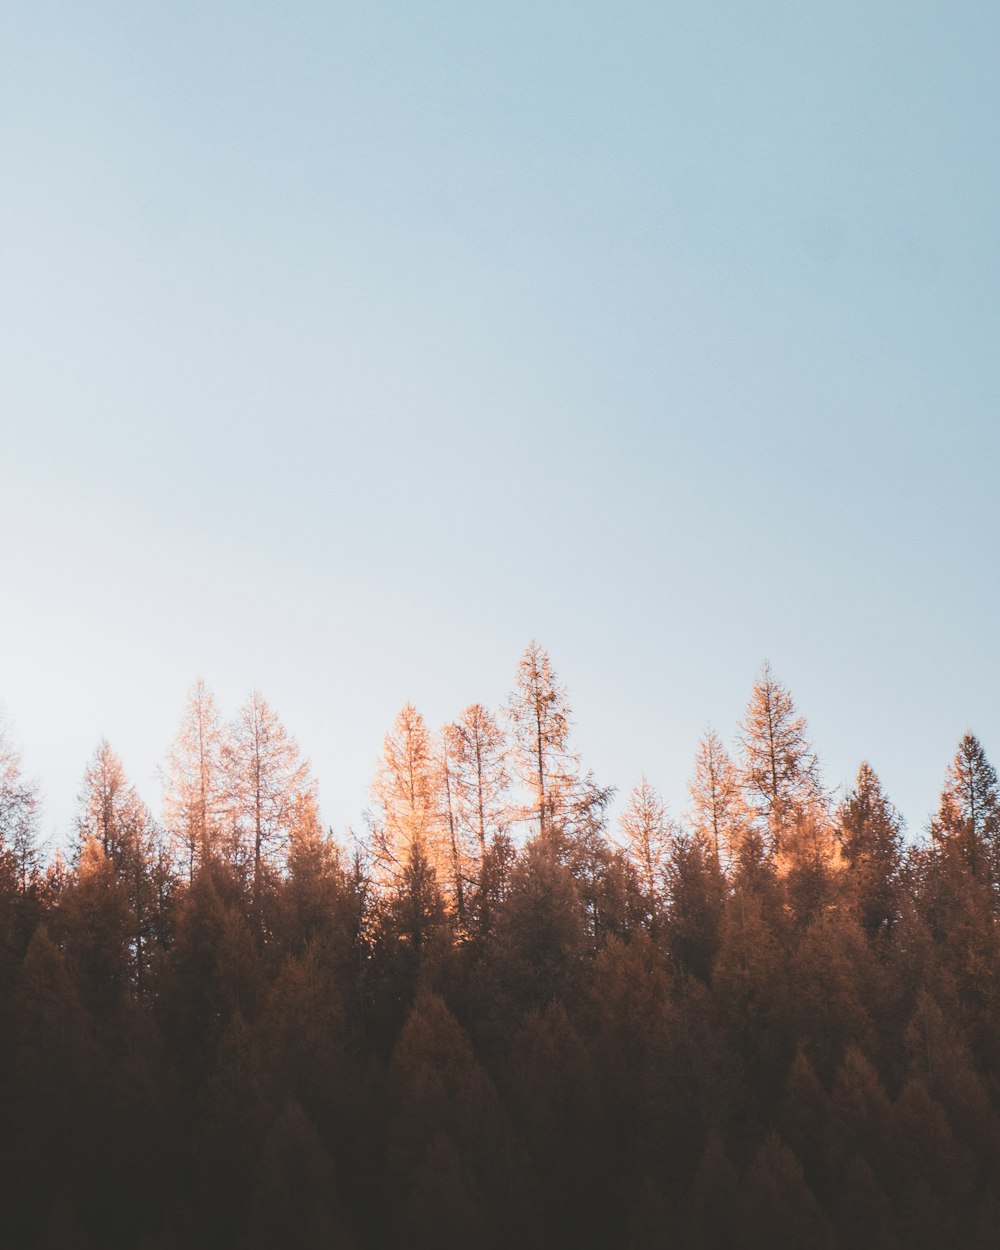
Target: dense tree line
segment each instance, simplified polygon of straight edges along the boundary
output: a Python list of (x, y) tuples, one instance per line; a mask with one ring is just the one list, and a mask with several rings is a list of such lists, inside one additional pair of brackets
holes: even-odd
[(315, 785), (294, 741), (258, 693), (228, 723), (198, 682), (163, 770), (162, 821), (154, 819), (106, 742), (86, 767), (71, 852), (43, 866), (35, 844), (38, 802), (5, 729), (0, 742), (0, 1245), (22, 1248), (431, 1247), (646, 1248), (996, 1246), (1000, 1240), (1000, 810), (996, 774), (973, 734), (962, 737), (925, 840), (912, 842), (869, 763), (841, 798), (826, 791), (805, 722), (767, 665), (757, 680), (730, 754), (716, 732), (706, 734), (695, 760), (685, 821), (673, 819), (650, 782), (640, 780), (611, 829), (608, 791), (583, 770), (571, 746), (569, 702), (543, 649), (531, 644), (506, 707), (496, 712), (475, 703), (437, 734), (406, 704), (386, 738), (363, 834), (345, 849), (320, 826)]

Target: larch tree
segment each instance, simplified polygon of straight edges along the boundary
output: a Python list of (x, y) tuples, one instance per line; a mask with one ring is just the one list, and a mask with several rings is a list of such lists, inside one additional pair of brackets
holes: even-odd
[(166, 890), (169, 871), (165, 855), (161, 850), (153, 817), (128, 779), (121, 761), (106, 740), (101, 740), (85, 770), (76, 825), (76, 853), (78, 874), (85, 859), (92, 868), (99, 859), (87, 847), (97, 847), (116, 877), (128, 906), (129, 947), (136, 984), (141, 989), (157, 930), (160, 905)]
[(464, 922), (465, 912), (465, 886), (471, 880), (475, 861), (474, 848), (465, 838), (459, 822), (456, 761), (452, 755), (447, 725), (439, 737), (439, 798), (442, 805), (440, 815), (442, 832), (445, 837), (448, 866), (447, 880), (453, 892), (459, 920)]
[(509, 822), (508, 790), (510, 782), (506, 738), (498, 719), (482, 704), (474, 703), (466, 707), (459, 719), (445, 726), (445, 735), (454, 772), (456, 808), (460, 829), (478, 844), (480, 856), (484, 852), (491, 837), (504, 832)]
[(473, 1245), (488, 1250), (522, 1241), (508, 1225), (519, 1180), (513, 1138), (496, 1088), (476, 1057), (470, 1038), (443, 1001), (431, 991), (419, 991), (395, 1045), (386, 1078), (387, 1108), (386, 1153), (390, 1202), (396, 1208), (399, 1236), (392, 1245), (454, 1247)]
[(260, 905), (266, 868), (279, 868), (297, 822), (312, 819), (315, 811), (315, 783), (294, 739), (261, 694), (253, 690), (232, 726), (225, 752), (227, 786), (236, 814), (234, 846), (236, 867), (250, 870), (254, 904)]
[(199, 864), (220, 851), (224, 829), (233, 825), (225, 771), (225, 756), (228, 734), (211, 693), (199, 678), (190, 692), (178, 734), (169, 752), (163, 773), (164, 787), (164, 814), (168, 830), (186, 869), (189, 882)]
[(690, 823), (693, 834), (712, 850), (721, 865), (735, 857), (745, 834), (746, 812), (741, 790), (738, 770), (715, 730), (710, 728), (701, 739), (695, 759), (694, 772), (689, 785), (691, 802)]
[(866, 761), (859, 768), (854, 787), (839, 808), (838, 819), (841, 852), (846, 866), (845, 881), (849, 899), (860, 923), (871, 937), (881, 930), (891, 928), (898, 912), (899, 878), (902, 856), (902, 820), (883, 790), (879, 778)]
[(87, 1006), (98, 1019), (119, 1022), (119, 1013), (131, 989), (140, 990), (149, 954), (131, 905), (125, 880), (97, 837), (88, 837), (81, 846), (74, 873), (60, 902), (60, 929), (68, 968)]
[(948, 844), (955, 847), (974, 877), (983, 879), (996, 874), (1000, 852), (1000, 806), (997, 774), (975, 734), (965, 732), (948, 769), (937, 815), (931, 824), (931, 837), (937, 845)]
[(560, 830), (565, 816), (570, 807), (578, 778), (579, 760), (569, 749), (570, 719), (571, 713), (566, 690), (557, 680), (548, 653), (533, 640), (522, 657), (518, 667), (515, 690), (508, 701), (507, 710), (513, 733), (518, 776), (533, 798), (526, 815), (542, 837)]
[(465, 885), (478, 885), (482, 863), (490, 841), (505, 831), (509, 821), (508, 782), (505, 735), (495, 716), (481, 704), (473, 703), (466, 708), (459, 719), (444, 726), (441, 736), (441, 762), (442, 794), (456, 894), (460, 912), (464, 911)]
[(0, 714), (0, 853), (10, 857), (10, 863), (21, 890), (25, 890), (39, 867), (36, 840), (39, 800), (37, 788), (24, 777), (20, 753), (14, 743), (10, 729), (4, 718)]
[(80, 849), (91, 839), (96, 840), (109, 860), (118, 868), (124, 868), (132, 858), (143, 859), (150, 855), (155, 838), (153, 820), (148, 810), (127, 778), (121, 761), (105, 738), (98, 745), (84, 772), (76, 830), (77, 842)]
[(742, 784), (747, 803), (755, 813), (771, 852), (780, 855), (788, 849), (786, 844), (794, 833), (796, 820), (810, 818), (826, 807), (826, 796), (820, 778), (819, 762), (808, 736), (806, 721), (797, 711), (790, 693), (775, 678), (767, 662), (753, 686), (752, 694), (739, 730), (739, 739), (742, 750)]
[(654, 911), (658, 911), (665, 894), (669, 855), (674, 834), (667, 812), (666, 805), (654, 787), (643, 777), (632, 790), (619, 822), (626, 855), (638, 872), (647, 898)]
[(278, 1244), (289, 1249), (322, 1246), (332, 1250), (354, 1250), (354, 1243), (346, 1229), (337, 1196), (336, 1172), (316, 1130), (297, 1101), (289, 1100), (275, 1120), (262, 1146), (243, 1245), (249, 1250), (269, 1250)]
[(0, 1018), (6, 1018), (9, 988), (24, 951), (25, 944), (36, 922), (36, 901), (48, 895), (48, 879), (40, 873), (36, 836), (39, 802), (36, 788), (23, 775), (20, 755), (7, 722), (0, 713)]
[(450, 850), (442, 829), (441, 771), (437, 752), (423, 717), (411, 703), (405, 703), (398, 713), (392, 729), (384, 738), (382, 755), (372, 786), (373, 809), (370, 814), (371, 849), (377, 875), (383, 883), (398, 883), (406, 871), (413, 851), (418, 850), (431, 864), (441, 881), (447, 881), (450, 876)]

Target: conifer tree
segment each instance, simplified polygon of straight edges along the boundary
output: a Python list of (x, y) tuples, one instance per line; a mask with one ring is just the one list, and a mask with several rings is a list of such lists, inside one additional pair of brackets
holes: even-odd
[(674, 840), (667, 867), (667, 876), (669, 896), (668, 935), (670, 948), (680, 966), (704, 980), (708, 980), (719, 943), (725, 890), (725, 880), (713, 852), (699, 841), (687, 835)]
[[(127, 778), (121, 762), (106, 740), (101, 740), (84, 772), (76, 829), (78, 863), (83, 864), (88, 846), (97, 847), (119, 883), (128, 909), (128, 937), (133, 979), (140, 990), (152, 955), (152, 946), (161, 930), (163, 902), (169, 890), (168, 869), (152, 815)], [(95, 857), (91, 852), (91, 876), (96, 876)]]
[(739, 730), (742, 752), (742, 783), (747, 802), (755, 812), (762, 832), (772, 853), (780, 854), (786, 850), (785, 843), (793, 834), (795, 817), (825, 804), (825, 794), (820, 780), (819, 763), (809, 739), (805, 720), (797, 711), (790, 694), (775, 678), (769, 664), (765, 663), (755, 684)]
[(120, 870), (126, 869), (130, 862), (150, 857), (155, 836), (155, 829), (151, 815), (126, 776), (121, 761), (105, 738), (98, 745), (84, 772), (76, 830), (77, 843), (80, 850), (91, 839), (98, 842), (107, 858)]
[(895, 1222), (891, 1204), (872, 1167), (861, 1156), (855, 1156), (847, 1167), (843, 1179), (834, 1194), (834, 1218), (840, 1246), (891, 1250), (901, 1244), (895, 1232)]
[[(8, 724), (0, 714), (0, 1020), (12, 981), (38, 918), (38, 910), (43, 901), (52, 901), (45, 888), (45, 877), (40, 873), (38, 848), (36, 838), (39, 804), (37, 788), (23, 776), (20, 754), (15, 745)], [(2, 1063), (2, 1042), (3, 1026), (0, 1022), (0, 1063)]]
[(921, 1250), (970, 1244), (962, 1224), (968, 1209), (967, 1198), (975, 1178), (971, 1153), (958, 1142), (941, 1106), (931, 1095), (922, 1079), (911, 1079), (904, 1085), (894, 1105), (893, 1148), (889, 1161), (895, 1174), (895, 1186), (899, 1199), (901, 1244)]
[(631, 792), (626, 806), (620, 818), (620, 826), (626, 854), (638, 872), (644, 892), (657, 911), (665, 891), (668, 860), (673, 834), (665, 803), (652, 785), (643, 777)]
[(857, 1046), (849, 1045), (833, 1081), (825, 1124), (825, 1134), (827, 1157), (833, 1180), (839, 1184), (842, 1180), (843, 1172), (853, 1158), (862, 1157), (876, 1172), (882, 1168), (891, 1153), (892, 1133), (891, 1107), (877, 1072)]
[(780, 1134), (802, 1164), (808, 1182), (814, 1190), (822, 1189), (826, 1174), (824, 1142), (819, 1129), (827, 1123), (829, 1112), (828, 1095), (807, 1056), (799, 1048), (791, 1065), (786, 1082), (777, 1125)]
[(715, 730), (710, 728), (700, 742), (695, 761), (694, 773), (689, 785), (691, 801), (690, 826), (693, 833), (713, 851), (720, 863), (724, 865), (736, 855), (745, 832), (746, 814), (736, 767)]
[(879, 779), (869, 764), (865, 761), (859, 768), (854, 787), (841, 806), (838, 815), (841, 851), (846, 865), (846, 886), (852, 906), (861, 924), (870, 936), (891, 927), (898, 912), (899, 875), (902, 857), (902, 821), (884, 793)]
[(441, 772), (433, 741), (422, 716), (411, 703), (405, 703), (397, 715), (392, 729), (384, 739), (383, 752), (372, 787), (373, 809), (370, 816), (371, 850), (377, 875), (382, 884), (397, 883), (410, 870), (412, 852), (416, 851), (429, 863), (440, 879), (449, 880), (451, 855), (442, 825)]
[(476, 1059), (467, 1034), (439, 997), (425, 990), (419, 993), (397, 1040), (387, 1077), (390, 1112), (387, 1135), (387, 1156), (394, 1203), (398, 1204), (399, 1245), (455, 1248), (468, 1244), (497, 1248), (520, 1241), (510, 1227), (516, 1195), (512, 1144), (506, 1118), (491, 1080)]
[(460, 828), (466, 836), (475, 838), (481, 856), (492, 837), (505, 831), (508, 821), (508, 790), (510, 779), (508, 768), (506, 737), (497, 719), (483, 704), (473, 703), (466, 707), (459, 719), (446, 726), (445, 733), (454, 770), (456, 813)]
[(164, 787), (164, 814), (166, 823), (190, 882), (197, 866), (207, 858), (220, 852), (223, 830), (232, 827), (233, 820), (224, 767), (228, 733), (219, 715), (214, 698), (200, 677), (191, 689), (177, 736), (169, 752), (163, 773)]
[(507, 790), (509, 785), (505, 736), (495, 717), (482, 704), (470, 704), (459, 719), (444, 726), (441, 736), (441, 785), (442, 817), (447, 832), (451, 883), (460, 917), (464, 919), (467, 887), (476, 888), (480, 879), (482, 863), (489, 841), (505, 832), (509, 819)]
[(554, 997), (564, 997), (575, 988), (586, 946), (585, 916), (578, 885), (569, 869), (560, 863), (552, 845), (535, 838), (523, 849), (510, 873), (504, 905), (499, 915), (494, 952), (501, 1000), (496, 1009), (512, 1017), (530, 1007), (542, 1008)]
[(236, 717), (225, 752), (227, 784), (235, 812), (235, 848), (238, 867), (250, 867), (252, 895), (256, 907), (261, 903), (265, 870), (281, 867), (296, 821), (310, 818), (315, 809), (315, 783), (294, 739), (260, 693), (254, 690)]
[(136, 927), (123, 881), (97, 838), (89, 838), (81, 849), (74, 878), (62, 898), (60, 926), (67, 951), (67, 965), (85, 1003), (100, 1023), (118, 1025), (118, 1018), (137, 970), (146, 960), (147, 954), (133, 933)]
[(570, 708), (566, 691), (557, 680), (548, 653), (532, 640), (518, 665), (516, 687), (508, 702), (508, 716), (512, 726), (518, 775), (532, 797), (525, 815), (541, 836), (560, 831), (578, 778), (578, 758), (569, 750)]
[(406, 860), (394, 880), (386, 901), (384, 934), (393, 937), (401, 949), (404, 977), (404, 981), (415, 982), (423, 954), (442, 927), (445, 911), (439, 880), (419, 841), (410, 844)]
[(598, 1106), (597, 1087), (587, 1048), (561, 1001), (554, 999), (544, 1010), (528, 1012), (511, 1048), (508, 1086), (515, 1125), (529, 1153), (531, 1169), (537, 1179), (545, 1246), (567, 1246), (602, 1243), (596, 1220), (601, 1208), (594, 1173)]
[(460, 924), (464, 924), (466, 884), (471, 882), (476, 853), (465, 837), (459, 822), (456, 767), (450, 752), (448, 729), (446, 725), (440, 737), (440, 780), (439, 793), (443, 808), (440, 815), (446, 846), (448, 874), (447, 881), (453, 894)]
[(710, 1133), (694, 1177), (689, 1199), (690, 1244), (700, 1250), (727, 1250), (736, 1244), (739, 1227), (739, 1179), (737, 1171), (727, 1156), (724, 1143), (719, 1132)]
[(59, 949), (42, 924), (32, 936), (19, 971), (10, 1014), (11, 1045), (4, 1064), (4, 1181), (12, 1187), (4, 1210), (5, 1234), (11, 1245), (34, 1245), (37, 1234), (31, 1226), (44, 1223), (49, 1206), (61, 1199), (70, 1203), (94, 1181), (97, 1169), (93, 1141), (107, 1075), (100, 1046), (95, 1040), (91, 1018), (82, 1001), (79, 987)]
[(37, 788), (23, 776), (21, 757), (13, 741), (11, 729), (0, 713), (0, 853), (9, 857), (21, 890), (25, 890), (38, 869), (38, 856), (36, 840), (39, 800)]
[(287, 861), (288, 878), (282, 893), (283, 936), (288, 946), (297, 954), (317, 938), (325, 945), (331, 945), (342, 935), (338, 926), (343, 917), (345, 896), (348, 891), (347, 877), (337, 843), (321, 827), (313, 796), (309, 795), (303, 803), (290, 833)]
[(932, 837), (936, 843), (953, 846), (975, 879), (995, 877), (1000, 843), (1000, 804), (996, 770), (989, 761), (978, 739), (970, 732), (965, 732), (947, 772), (938, 813), (931, 826)]
[(821, 1248), (830, 1244), (825, 1221), (814, 1196), (806, 1182), (800, 1162), (776, 1133), (772, 1133), (760, 1145), (744, 1180), (737, 1245), (745, 1250), (800, 1250), (804, 1247)]
[(347, 1228), (338, 1204), (335, 1169), (315, 1129), (298, 1102), (290, 1099), (275, 1120), (262, 1147), (245, 1236), (248, 1250), (271, 1250), (279, 1245), (285, 1250), (354, 1250), (355, 1243)]

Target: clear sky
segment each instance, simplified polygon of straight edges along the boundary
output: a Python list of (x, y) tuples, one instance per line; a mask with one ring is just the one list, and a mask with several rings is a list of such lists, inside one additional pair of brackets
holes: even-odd
[(995, 0), (629, 3), (95, 3), (6, 0), (0, 41), (0, 697), (45, 793), (44, 832), (65, 832), (86, 758), (106, 734), (150, 804), (158, 805), (157, 771), (193, 679), (201, 674), (228, 712), (259, 686), (312, 760), (327, 821), (358, 826), (381, 737), (407, 698), (437, 725), (471, 701), (500, 702), (527, 641), (539, 639), (570, 689), (584, 761), (625, 792), (643, 771), (680, 811), (696, 743), (710, 721), (729, 740), (765, 656), (807, 717), (830, 784), (847, 782), (867, 756), (918, 833), (961, 733), (970, 726), (1000, 764), (1000, 489), (1000, 9)]

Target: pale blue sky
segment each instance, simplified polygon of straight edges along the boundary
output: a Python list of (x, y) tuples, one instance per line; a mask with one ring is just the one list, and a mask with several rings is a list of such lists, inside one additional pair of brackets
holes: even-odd
[(359, 820), (382, 735), (406, 698), (437, 725), (472, 700), (500, 701), (527, 640), (538, 637), (571, 690), (585, 762), (625, 791), (644, 771), (680, 811), (697, 738), (711, 721), (728, 740), (765, 656), (808, 718), (831, 785), (847, 781), (868, 756), (915, 831), (922, 827), (960, 733), (970, 725), (1000, 763), (998, 531), (1000, 264), (1000, 9), (995, 2), (472, 4), (7, 3), (0, 34), (0, 509), (3, 538), (0, 695), (46, 792), (45, 832), (65, 830), (85, 760), (104, 733), (151, 804), (159, 801), (155, 773), (194, 677), (202, 675), (230, 712), (257, 685), (297, 736), (321, 781), (324, 814), (340, 831)]

